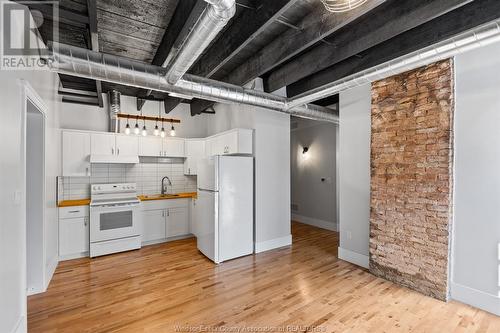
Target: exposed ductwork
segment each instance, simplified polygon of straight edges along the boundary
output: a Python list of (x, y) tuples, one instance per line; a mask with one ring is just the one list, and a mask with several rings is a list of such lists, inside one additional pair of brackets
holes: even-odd
[(52, 58), (48, 61), (50, 69), (60, 73), (131, 86), (170, 93), (175, 93), (218, 102), (245, 104), (266, 108), (300, 117), (333, 122), (338, 122), (338, 117), (335, 111), (324, 107), (306, 104), (289, 109), (287, 98), (230, 84), (220, 82), (192, 75), (186, 74), (174, 85), (168, 82), (165, 75), (167, 70), (162, 67), (150, 65), (124, 58), (100, 53), (85, 49), (56, 43), (49, 42), (49, 48), (52, 52)]
[(227, 23), (234, 15), (236, 11), (236, 5), (235, 0), (204, 0), (209, 4), (196, 22), (187, 36), (179, 45), (176, 45), (167, 58), (166, 65), (162, 66), (168, 69), (166, 75), (167, 81), (174, 86), (183, 76), (224, 27)]
[(121, 95), (119, 91), (115, 90), (111, 90), (108, 94), (109, 106), (110, 106), (109, 115), (110, 119), (109, 124), (109, 131), (112, 132), (118, 132), (119, 130), (119, 123), (120, 125), (119, 119), (117, 115), (121, 112)]
[(393, 60), (338, 80), (304, 93), (289, 99), (289, 106), (291, 108), (318, 100), (338, 93), (344, 90), (385, 78), (389, 76), (400, 74), (413, 69), (430, 64), (485, 45), (500, 41), (500, 20), (496, 20), (465, 32), (454, 37), (420, 50), (416, 51)]

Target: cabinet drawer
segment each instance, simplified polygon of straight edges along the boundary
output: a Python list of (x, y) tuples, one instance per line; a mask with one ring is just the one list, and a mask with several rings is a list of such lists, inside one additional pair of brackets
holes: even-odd
[(59, 219), (75, 218), (89, 216), (89, 207), (87, 206), (74, 206), (72, 207), (63, 207), (59, 208)]

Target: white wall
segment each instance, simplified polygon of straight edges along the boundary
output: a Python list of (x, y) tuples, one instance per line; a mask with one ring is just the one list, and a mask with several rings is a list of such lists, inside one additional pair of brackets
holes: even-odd
[(371, 85), (367, 84), (340, 93), (339, 124), (339, 196), (340, 235), (339, 258), (367, 268), (369, 263), (370, 193), (370, 167), (371, 101)]
[[(104, 107), (100, 108), (96, 106), (67, 103), (62, 103), (61, 118), (61, 128), (70, 129), (101, 131), (108, 131), (109, 125), (109, 105), (107, 99), (107, 94), (103, 94)], [(205, 137), (207, 129), (206, 120), (208, 115), (204, 114), (191, 117), (189, 104), (180, 104), (167, 115), (164, 112), (163, 102), (147, 101), (143, 107), (143, 115), (153, 116), (157, 117), (159, 112), (159, 107), (161, 107), (161, 117), (169, 118), (169, 117), (181, 120), (181, 124), (175, 124), (176, 131), (176, 135), (180, 137)], [(127, 114), (139, 115), (140, 114), (137, 110), (137, 102), (136, 97), (121, 95), (121, 112)], [(151, 121), (147, 121), (146, 126), (150, 136), (153, 133), (155, 122)], [(121, 120), (121, 130), (125, 129), (126, 120)], [(170, 129), (170, 124), (164, 123), (167, 134)], [(129, 124), (133, 127), (136, 121), (131, 119)], [(139, 120), (139, 125), (142, 130), (143, 122)], [(161, 128), (161, 122), (157, 125)]]
[(500, 121), (500, 42), (456, 57), (455, 155), (454, 234), (452, 245), (452, 255), (451, 294), (453, 298), (500, 315), (500, 271)]
[(288, 115), (256, 107), (240, 105), (215, 104), (216, 115), (208, 117), (207, 122), (209, 135), (237, 127), (254, 129), (255, 183), (255, 231), (256, 251), (260, 252), (291, 244), (290, 181), (290, 116)]
[[(0, 164), (1, 185), (0, 190), (0, 209), (2, 213), (0, 222), (0, 332), (26, 332), (26, 245), (25, 208), (22, 203), (25, 195), (23, 144), (21, 122), (22, 101), (20, 79), (26, 80), (38, 93), (42, 97), (48, 108), (48, 112), (46, 120), (46, 193), (45, 238), (46, 282), (49, 278), (57, 261), (57, 210), (55, 204), (55, 176), (60, 173), (59, 153), (60, 149), (60, 141), (56, 130), (59, 126), (59, 99), (57, 92), (58, 81), (56, 74), (38, 71), (1, 71), (0, 72), (0, 98), (2, 105), (0, 112), (2, 123), (2, 128), (0, 140), (0, 149), (2, 156)], [(20, 40), (22, 27), (17, 21), (18, 26), (11, 34)]]
[[(291, 121), (296, 124), (296, 127), (292, 125), (291, 138), (291, 198), (292, 206), (296, 205), (296, 210), (292, 209), (292, 219), (304, 223), (331, 230), (338, 230), (336, 214), (337, 209), (336, 186), (336, 139), (338, 128), (336, 124), (305, 119), (296, 118)], [(303, 154), (303, 147), (309, 147), (308, 153)]]

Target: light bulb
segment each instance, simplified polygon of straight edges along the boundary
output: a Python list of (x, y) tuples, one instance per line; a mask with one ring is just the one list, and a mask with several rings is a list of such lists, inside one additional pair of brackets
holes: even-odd
[(138, 135), (140, 131), (138, 124), (136, 122), (134, 129), (134, 134)]
[(154, 129), (154, 133), (153, 131), (154, 136), (158, 136), (160, 132), (159, 133), (159, 129), (157, 125), (156, 125)]
[(160, 134), (161, 138), (164, 138), (166, 136), (165, 129), (162, 127)]
[(147, 132), (145, 124), (142, 129), (142, 136), (147, 136)]
[(175, 136), (176, 134), (174, 126), (172, 126), (170, 132), (170, 136)]
[(131, 133), (131, 132), (130, 126), (127, 122), (125, 130), (125, 134), (128, 135)]

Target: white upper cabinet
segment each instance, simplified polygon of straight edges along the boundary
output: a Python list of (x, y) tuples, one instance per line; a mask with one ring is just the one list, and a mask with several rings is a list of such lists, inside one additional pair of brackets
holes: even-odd
[(185, 139), (185, 153), (186, 159), (184, 163), (184, 175), (197, 175), (197, 164), (199, 160), (205, 157), (205, 140), (195, 139)]
[(116, 153), (117, 155), (128, 156), (136, 156), (138, 155), (139, 147), (139, 141), (138, 137), (126, 135), (116, 135)]
[(62, 144), (63, 150), (62, 157), (62, 175), (67, 177), (72, 176), (78, 177), (85, 176), (90, 176), (90, 157), (91, 147), (90, 149), (91, 142), (89, 133), (84, 132), (62, 131)]
[(161, 156), (172, 157), (185, 157), (184, 146), (184, 140), (185, 139), (181, 138), (168, 137), (163, 139), (163, 153), (165, 153)]
[(139, 155), (142, 156), (161, 156), (163, 152), (162, 142), (163, 142), (162, 138), (154, 136), (147, 136), (145, 137), (140, 137), (139, 140)]
[(116, 151), (115, 142), (115, 133), (91, 133), (91, 155), (115, 155)]
[(211, 150), (209, 156), (213, 155), (236, 154), (253, 154), (253, 131), (249, 129), (234, 129), (229, 131), (221, 133), (207, 140), (211, 140)]

